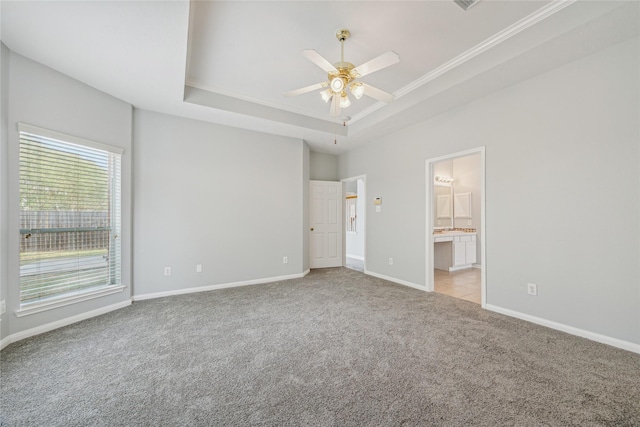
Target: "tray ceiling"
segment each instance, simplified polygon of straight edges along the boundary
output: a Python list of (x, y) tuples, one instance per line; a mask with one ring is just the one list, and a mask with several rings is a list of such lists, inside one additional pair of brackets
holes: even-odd
[[(1, 2), (2, 40), (10, 49), (128, 102), (139, 108), (304, 139), (317, 151), (339, 153), (367, 142), (370, 138), (429, 117), (532, 75), (638, 34), (638, 2), (603, 1), (481, 1), (466, 12), (452, 1), (288, 2), (263, 1), (131, 2), (126, 1), (32, 2)], [(322, 101), (318, 91), (287, 99), (282, 93), (326, 80), (326, 74), (302, 55), (303, 49), (314, 49), (333, 63), (340, 59), (340, 45), (334, 33), (344, 27), (352, 32), (344, 47), (345, 60), (357, 66), (391, 49), (400, 55), (400, 62), (360, 80), (396, 95), (397, 99), (388, 105), (366, 97), (353, 102), (337, 119), (329, 116), (329, 105)], [(350, 116), (347, 127), (340, 118)]]

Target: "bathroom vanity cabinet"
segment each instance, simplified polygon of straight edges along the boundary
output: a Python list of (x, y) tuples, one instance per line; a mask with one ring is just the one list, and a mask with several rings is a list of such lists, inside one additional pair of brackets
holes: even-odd
[(476, 261), (476, 233), (472, 233), (453, 231), (452, 232), (440, 233), (434, 235), (434, 267), (441, 270), (454, 271), (467, 268), (471, 268)]

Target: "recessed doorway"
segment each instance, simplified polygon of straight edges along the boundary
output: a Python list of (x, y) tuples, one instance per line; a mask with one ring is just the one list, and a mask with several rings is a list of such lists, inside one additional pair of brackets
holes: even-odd
[(365, 210), (366, 188), (366, 175), (342, 179), (343, 187), (343, 195), (344, 239), (344, 260), (343, 265), (348, 268), (362, 272), (365, 272), (366, 261), (365, 252), (366, 230), (366, 214)]

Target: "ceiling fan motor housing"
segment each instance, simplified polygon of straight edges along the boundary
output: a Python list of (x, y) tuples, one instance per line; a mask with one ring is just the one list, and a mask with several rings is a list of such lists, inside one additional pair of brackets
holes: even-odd
[[(331, 82), (330, 87), (334, 93), (341, 93), (347, 86), (351, 82), (358, 77), (357, 73), (354, 71), (355, 67), (354, 64), (347, 62), (340, 62), (333, 64), (339, 72), (332, 72), (328, 73), (328, 77), (330, 82)], [(338, 87), (337, 83), (334, 88), (334, 79), (340, 79), (343, 83)]]

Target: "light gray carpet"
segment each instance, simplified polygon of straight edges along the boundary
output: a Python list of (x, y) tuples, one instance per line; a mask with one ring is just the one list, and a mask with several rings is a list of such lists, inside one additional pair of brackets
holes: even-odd
[(357, 271), (364, 272), (364, 262), (365, 261), (354, 258), (347, 256), (346, 259), (346, 267)]
[(2, 426), (166, 425), (381, 426), (407, 425), (628, 426), (640, 426), (640, 355), (631, 353), (483, 310), (478, 305), (438, 294), (430, 294), (369, 277), (348, 268), (316, 270), (303, 279), (137, 302), (130, 307), (10, 345), (0, 353), (2, 366), (0, 395)]

